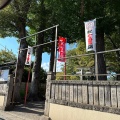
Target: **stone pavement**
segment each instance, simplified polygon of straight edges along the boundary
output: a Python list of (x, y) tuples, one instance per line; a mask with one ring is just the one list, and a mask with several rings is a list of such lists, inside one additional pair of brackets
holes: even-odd
[(0, 110), (0, 120), (41, 120), (44, 110), (44, 102), (30, 102), (25, 105), (21, 104), (23, 105), (19, 105), (15, 106), (16, 107), (12, 110), (14, 111), (4, 111)]

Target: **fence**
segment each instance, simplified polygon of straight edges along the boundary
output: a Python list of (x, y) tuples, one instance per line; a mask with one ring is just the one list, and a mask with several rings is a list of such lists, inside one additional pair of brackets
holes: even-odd
[[(78, 114), (85, 114), (85, 111), (80, 111), (82, 110), (86, 110), (104, 112), (102, 116), (106, 115), (104, 119), (109, 120), (108, 118), (110, 117), (107, 117), (114, 114), (120, 114), (120, 82), (118, 81), (90, 81), (70, 80), (55, 80), (55, 73), (50, 73), (52, 72), (48, 73), (46, 89), (46, 93), (45, 110), (44, 114), (45, 116), (49, 116), (52, 120), (59, 119), (67, 119), (72, 120), (72, 118), (65, 118), (63, 117), (68, 117), (68, 114), (72, 114), (71, 116), (76, 114), (76, 109), (78, 112)], [(96, 118), (98, 113), (94, 113), (95, 118), (94, 119)], [(62, 115), (63, 118), (59, 117), (58, 118), (59, 114)], [(105, 115), (104, 113), (114, 113), (112, 114), (107, 114)], [(120, 116), (116, 116), (118, 117), (117, 120), (119, 120), (120, 118)], [(67, 112), (69, 111), (69, 109), (71, 109), (71, 113)], [(78, 115), (80, 117), (76, 120), (78, 120), (82, 117)], [(85, 116), (82, 118), (85, 119)], [(88, 118), (86, 120), (90, 118), (88, 116)], [(100, 112), (99, 116), (101, 114)], [(59, 111), (60, 113), (57, 112)]]
[(50, 99), (51, 102), (54, 103), (70, 106), (80, 108), (78, 107), (86, 109), (95, 110), (113, 113), (115, 113), (119, 114), (120, 112), (120, 82), (113, 82), (103, 81), (105, 82), (97, 81), (53, 81), (55, 80), (51, 81)]
[[(46, 95), (45, 110), (44, 114), (45, 116), (49, 116), (52, 120), (59, 119), (67, 119), (72, 120), (72, 118), (64, 118), (64, 116), (67, 117), (68, 115), (67, 110), (71, 109), (72, 112), (71, 113), (74, 117), (76, 109), (77, 108), (82, 109), (102, 112), (107, 113), (105, 112), (109, 113), (120, 114), (120, 81), (113, 80), (115, 81), (103, 79), (102, 80), (98, 80), (97, 77), (102, 76), (106, 76), (108, 77), (112, 74), (105, 74), (107, 73), (99, 74), (97, 69), (96, 71), (91, 74), (82, 74), (80, 73), (79, 75), (73, 74), (75, 75), (67, 74), (69, 75), (59, 75), (62, 76), (61, 80), (57, 79), (58, 76), (60, 76), (55, 73), (48, 73), (46, 89)], [(95, 76), (95, 79), (93, 80), (91, 79), (87, 80), (89, 79), (74, 80), (76, 79), (69, 80), (69, 77), (66, 81), (64, 78), (66, 78), (64, 76), (68, 77), (71, 76), (79, 76), (83, 78), (83, 76)], [(75, 56), (65, 57), (68, 59), (85, 56), (94, 55), (94, 53), (89, 53), (91, 54), (87, 54)], [(101, 54), (111, 52), (119, 51), (120, 49), (115, 49), (117, 50), (114, 50), (99, 52), (96, 54)], [(105, 115), (104, 119), (109, 120), (109, 117), (107, 117), (113, 114), (102, 114), (103, 116)], [(79, 111), (78, 114), (85, 114), (85, 111), (81, 111), (81, 112), (77, 109)], [(56, 117), (60, 115), (58, 114), (62, 115), (62, 118)], [(59, 106), (63, 111), (61, 112), (60, 110), (59, 112)], [(116, 75), (120, 75), (119, 73), (113, 73)], [(118, 115), (117, 118), (119, 120), (120, 118)], [(97, 117), (97, 112), (96, 115), (94, 114), (95, 117)], [(95, 70), (97, 67), (94, 66)], [(53, 110), (56, 109), (56, 112)], [(116, 118), (116, 116), (112, 117), (115, 118)], [(89, 120), (89, 116), (86, 120), (88, 119)], [(83, 118), (84, 119), (85, 119), (84, 115)], [(80, 119), (81, 117), (77, 118)], [(68, 108), (69, 109), (65, 108), (68, 107)], [(69, 107), (73, 107), (71, 108), (69, 108)], [(99, 116), (101, 114), (100, 112)], [(57, 113), (60, 112), (59, 114)]]

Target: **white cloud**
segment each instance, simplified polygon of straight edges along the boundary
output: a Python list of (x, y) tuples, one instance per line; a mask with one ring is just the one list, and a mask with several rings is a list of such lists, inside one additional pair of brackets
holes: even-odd
[(64, 63), (62, 62), (57, 61), (56, 70), (57, 72), (61, 72), (62, 70), (61, 69), (64, 65)]
[[(56, 71), (59, 72), (60, 72), (62, 67), (63, 67), (64, 63), (62, 62), (57, 61), (56, 66)], [(49, 69), (49, 62), (45, 63), (42, 63), (42, 67), (47, 73)]]
[(49, 68), (49, 62), (45, 63), (41, 63), (43, 64), (41, 65), (44, 70), (48, 72)]

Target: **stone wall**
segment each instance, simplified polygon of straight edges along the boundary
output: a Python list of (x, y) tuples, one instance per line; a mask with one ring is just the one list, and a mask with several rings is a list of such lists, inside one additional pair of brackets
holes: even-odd
[(0, 81), (0, 109), (5, 110), (10, 110), (12, 107), (11, 102), (12, 98), (13, 84), (13, 79), (14, 79), (12, 75), (10, 76), (9, 77), (8, 81)]

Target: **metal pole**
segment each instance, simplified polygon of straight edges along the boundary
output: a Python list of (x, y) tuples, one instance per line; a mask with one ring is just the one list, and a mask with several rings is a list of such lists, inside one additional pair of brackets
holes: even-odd
[(43, 30), (30, 35), (22, 38), (20, 39), (18, 40), (20, 40), (31, 37), (32, 36), (34, 36), (38, 34), (46, 31), (56, 27), (60, 25), (56, 25), (54, 26), (53, 26)]
[[(65, 59), (64, 57), (65, 61), (64, 72), (65, 77), (64, 75), (64, 78), (66, 81), (66, 58)], [(66, 46), (67, 40), (66, 38), (65, 47), (65, 57), (66, 57)]]
[[(98, 65), (97, 52), (97, 42), (95, 39), (95, 68), (96, 79), (98, 82)], [(96, 40), (96, 27), (95, 28), (95, 38)], [(96, 22), (95, 25), (96, 26)]]
[(56, 26), (55, 37), (55, 51), (54, 64), (54, 70), (56, 76), (56, 68), (57, 56), (57, 27), (59, 26)]
[(66, 62), (65, 60), (64, 72), (64, 76), (65, 74), (64, 79), (65, 81), (66, 79)]
[(81, 69), (81, 74), (80, 79), (82, 82), (83, 78), (83, 69)]
[(37, 35), (35, 35), (35, 45), (37, 45)]
[(98, 65), (97, 56), (97, 52), (95, 50), (95, 69), (96, 79), (98, 82)]

